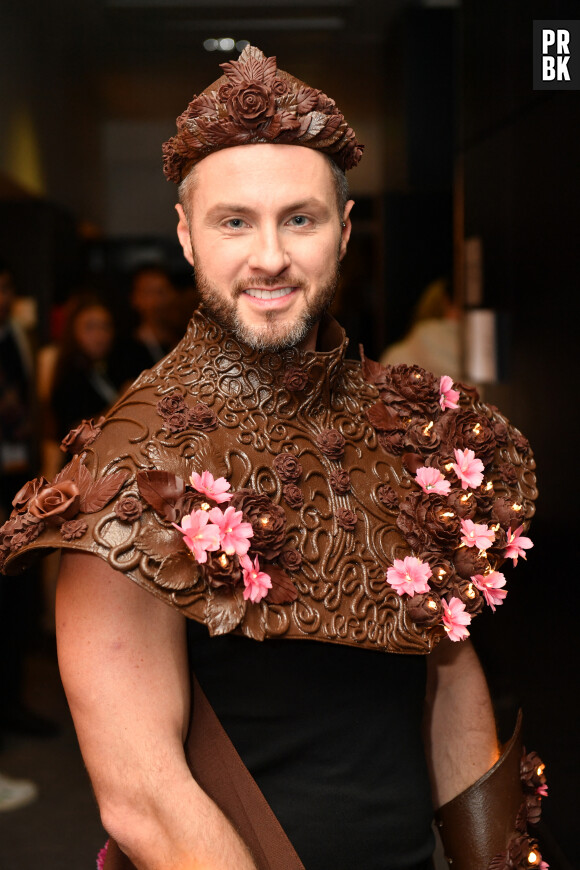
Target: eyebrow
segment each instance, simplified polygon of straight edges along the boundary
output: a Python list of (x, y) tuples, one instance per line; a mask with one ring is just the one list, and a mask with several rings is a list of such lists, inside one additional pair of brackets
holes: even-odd
[[(250, 216), (256, 214), (256, 209), (249, 206), (238, 203), (219, 202), (210, 208), (206, 215), (206, 220), (214, 218), (226, 213), (238, 214)], [(285, 213), (297, 213), (301, 211), (314, 208), (326, 212), (330, 211), (325, 202), (315, 197), (310, 197), (284, 206), (281, 211)]]

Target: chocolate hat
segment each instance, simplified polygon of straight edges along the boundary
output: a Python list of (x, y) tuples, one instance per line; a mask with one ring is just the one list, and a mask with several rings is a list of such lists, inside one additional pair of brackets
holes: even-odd
[(179, 183), (193, 165), (211, 153), (229, 147), (255, 143), (294, 144), (316, 149), (328, 155), (344, 171), (357, 165), (362, 155), (363, 146), (356, 141), (355, 134), (334, 102), (319, 90), (312, 88), (286, 72), (277, 68), (276, 57), (267, 57), (257, 48), (248, 44), (237, 61), (220, 64), (225, 74), (192, 100), (186, 110), (177, 120), (177, 135), (163, 144), (164, 172), (169, 180)]

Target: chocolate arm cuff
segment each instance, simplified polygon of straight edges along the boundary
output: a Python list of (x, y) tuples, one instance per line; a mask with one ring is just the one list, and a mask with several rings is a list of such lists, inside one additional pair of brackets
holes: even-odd
[(522, 714), (519, 710), (514, 733), (504, 748), (501, 756), (491, 769), (467, 789), (439, 808), (435, 816), (447, 860), (451, 863), (453, 870), (488, 870), (491, 859), (505, 849), (516, 828), (516, 821), (523, 799), (522, 787), (520, 777), (520, 759), (522, 754), (521, 735)]

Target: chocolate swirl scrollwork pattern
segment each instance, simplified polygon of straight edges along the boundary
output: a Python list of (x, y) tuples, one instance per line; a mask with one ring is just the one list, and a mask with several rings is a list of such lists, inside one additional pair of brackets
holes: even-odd
[[(431, 462), (451, 439), (448, 430), (483, 432), (488, 454), (495, 443), (495, 464), (487, 466), (495, 495), (517, 498), (527, 519), (532, 516), (535, 494), (534, 461), (525, 439), (495, 410), (479, 401), (474, 391), (464, 390), (459, 411), (444, 418), (429, 393), (425, 413), (415, 403), (394, 393), (382, 368), (374, 381), (360, 364), (345, 358), (347, 342), (340, 327), (328, 317), (319, 324), (319, 351), (257, 352), (241, 344), (200, 310), (193, 317), (186, 336), (170, 355), (136, 380), (103, 423), (98, 437), (82, 455), (93, 480), (122, 472), (125, 482), (114, 499), (101, 510), (86, 515), (89, 532), (67, 546), (93, 552), (189, 617), (204, 623), (223, 589), (211, 587), (172, 524), (173, 515), (161, 516), (142, 497), (137, 482), (140, 473), (165, 472), (182, 493), (195, 473), (227, 478), (233, 494), (245, 490), (270, 500), (286, 537), (263, 551), (298, 594), (295, 600), (252, 603), (235, 590), (238, 619), (232, 630), (258, 640), (270, 638), (315, 639), (395, 652), (428, 653), (444, 631), (439, 626), (417, 625), (407, 616), (404, 599), (385, 582), (387, 568), (412, 552), (397, 523), (400, 503), (417, 488), (405, 451)], [(28, 547), (63, 546), (56, 529), (48, 528)], [(394, 412), (381, 410), (385, 394), (394, 395)], [(116, 502), (129, 498), (129, 506), (115, 513)]]

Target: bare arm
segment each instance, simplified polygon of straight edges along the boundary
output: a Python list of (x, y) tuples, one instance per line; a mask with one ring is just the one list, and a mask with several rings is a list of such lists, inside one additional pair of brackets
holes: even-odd
[(187, 766), (183, 746), (189, 715), (189, 680), (186, 651), (184, 618), (95, 556), (76, 553), (64, 553), (57, 592), (57, 633), (60, 670), (84, 759), (92, 781), (104, 826), (140, 870), (254, 870), (255, 866), (244, 844), (216, 805), (197, 785)]
[(426, 745), (435, 806), (441, 806), (479, 779), (495, 762), (499, 756), (494, 716), (486, 680), (475, 652), (469, 641), (452, 643), (445, 638), (429, 657), (426, 715)]

